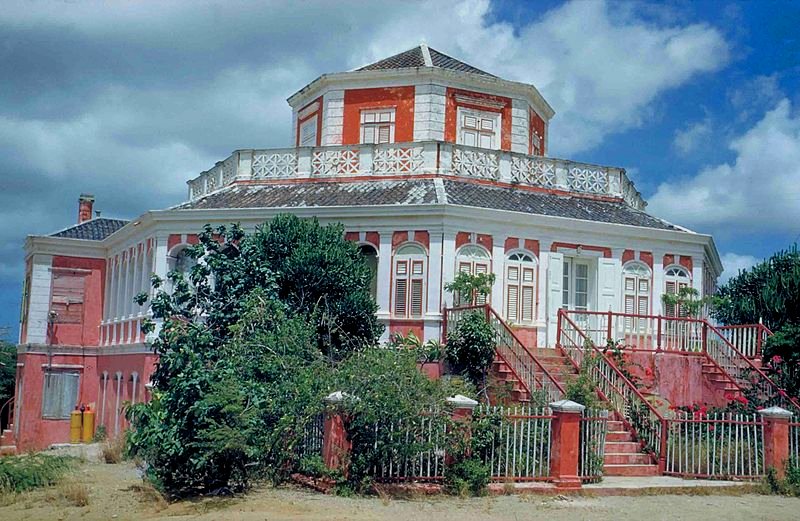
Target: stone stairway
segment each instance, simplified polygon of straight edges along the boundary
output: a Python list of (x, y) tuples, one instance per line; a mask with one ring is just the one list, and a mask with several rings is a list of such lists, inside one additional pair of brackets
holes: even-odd
[(16, 448), (14, 440), (13, 429), (13, 425), (8, 425), (8, 428), (3, 430), (0, 436), (0, 456), (11, 455), (16, 454)]
[(642, 453), (640, 444), (635, 439), (634, 434), (625, 428), (624, 424), (619, 418), (618, 414), (614, 412), (613, 419), (608, 420), (605, 447), (603, 474), (607, 476), (658, 476), (658, 465), (654, 464), (650, 455)]
[[(658, 466), (654, 464), (650, 455), (641, 452), (641, 447), (632, 432), (626, 429), (618, 414), (614, 412), (613, 419), (609, 420), (605, 446), (604, 474), (610, 476), (658, 476)], [(556, 349), (538, 348), (531, 351), (534, 355), (560, 385), (565, 388), (578, 376), (578, 372), (566, 356)], [(530, 396), (505, 362), (498, 357), (494, 361), (490, 375), (505, 389), (505, 394), (495, 392), (495, 399), (502, 402), (504, 397), (513, 402), (528, 403)]]
[(742, 394), (739, 388), (729, 376), (719, 368), (711, 361), (707, 359), (703, 363), (701, 373), (714, 388), (721, 397), (726, 395), (736, 397)]

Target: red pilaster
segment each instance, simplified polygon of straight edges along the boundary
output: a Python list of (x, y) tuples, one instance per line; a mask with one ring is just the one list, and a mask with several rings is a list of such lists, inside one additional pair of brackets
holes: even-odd
[(552, 422), (552, 431), (550, 462), (550, 472), (553, 482), (559, 490), (575, 490), (581, 488), (581, 480), (578, 473), (578, 469), (580, 453), (579, 443), (580, 435), (580, 420), (584, 406), (568, 400), (563, 400), (549, 404), (555, 417)]
[(782, 479), (785, 475), (785, 464), (789, 457), (789, 423), (792, 413), (780, 407), (773, 406), (759, 411), (765, 423), (764, 428), (764, 465), (765, 469), (774, 468), (778, 478)]
[(347, 475), (349, 456), (351, 449), (351, 443), (348, 439), (342, 412), (339, 406), (345, 398), (344, 393), (338, 392), (328, 396), (325, 400), (331, 406), (325, 414), (323, 429), (323, 440), (322, 455), (323, 461), (326, 467), (334, 470), (341, 469), (346, 477)]

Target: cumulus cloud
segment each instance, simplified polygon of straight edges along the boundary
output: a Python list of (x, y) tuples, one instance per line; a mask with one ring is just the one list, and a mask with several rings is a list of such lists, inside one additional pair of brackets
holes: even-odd
[(750, 268), (759, 262), (761, 260), (751, 255), (742, 255), (730, 252), (720, 255), (724, 270), (719, 279), (718, 283), (723, 284), (736, 275), (742, 270)]
[(417, 45), (420, 41), (503, 77), (536, 84), (558, 113), (551, 127), (551, 153), (564, 156), (594, 148), (610, 135), (647, 122), (653, 102), (663, 93), (726, 65), (730, 48), (719, 31), (708, 24), (683, 24), (637, 13), (637, 6), (575, 0), (551, 9), (524, 26), (498, 22), (489, 0), (395, 2), (309, 1), (303, 3), (242, 1), (235, 5), (209, 0), (194, 2), (5, 2), (0, 13), (0, 70), (11, 72), (0, 77), (0, 154), (4, 158), (0, 216), (6, 224), (0, 231), (0, 287), (21, 280), (23, 236), (53, 232), (75, 221), (77, 195), (85, 190), (98, 196), (96, 206), (108, 216), (133, 217), (146, 210), (174, 205), (186, 196), (185, 181), (238, 148), (287, 146), (290, 137), (290, 113), (284, 99), (320, 74), (350, 69)]
[(800, 215), (800, 114), (793, 110), (789, 99), (783, 99), (747, 132), (733, 139), (729, 146), (735, 157), (734, 161), (704, 168), (693, 177), (662, 183), (649, 202), (648, 210), (669, 220), (710, 232), (715, 232), (734, 229), (741, 233), (763, 232), (784, 233), (796, 233)]
[(696, 150), (711, 136), (712, 130), (712, 125), (709, 117), (704, 120), (691, 124), (685, 129), (678, 129), (675, 133), (673, 142), (673, 146), (679, 154), (684, 155), (690, 154)]

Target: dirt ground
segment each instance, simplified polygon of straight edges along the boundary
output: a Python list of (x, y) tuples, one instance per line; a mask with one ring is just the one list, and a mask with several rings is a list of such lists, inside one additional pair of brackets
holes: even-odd
[[(391, 500), (376, 498), (347, 498), (327, 496), (292, 487), (278, 488), (260, 488), (241, 498), (215, 498), (167, 504), (144, 485), (131, 464), (108, 465), (100, 463), (86, 463), (59, 486), (18, 495), (4, 500), (14, 502), (0, 507), (0, 521), (21, 520), (178, 520), (183, 519), (239, 521), (310, 520), (360, 520), (393, 521), (427, 519), (438, 521), (506, 520), (587, 521), (637, 521), (722, 519), (726, 521), (745, 520), (800, 520), (800, 499), (754, 495), (732, 496), (678, 496), (557, 498), (536, 496), (506, 496), (465, 499), (439, 497), (410, 500)], [(78, 507), (65, 497), (70, 483), (84, 483), (88, 490), (88, 506)]]

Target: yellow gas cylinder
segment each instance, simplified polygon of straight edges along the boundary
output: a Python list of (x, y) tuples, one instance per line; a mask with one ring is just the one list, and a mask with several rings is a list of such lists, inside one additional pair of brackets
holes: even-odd
[(82, 436), (81, 439), (83, 443), (90, 443), (92, 440), (94, 435), (95, 413), (87, 407), (83, 414)]
[(70, 443), (76, 444), (80, 443), (81, 439), (82, 423), (82, 415), (81, 411), (77, 410), (73, 410), (70, 416)]

